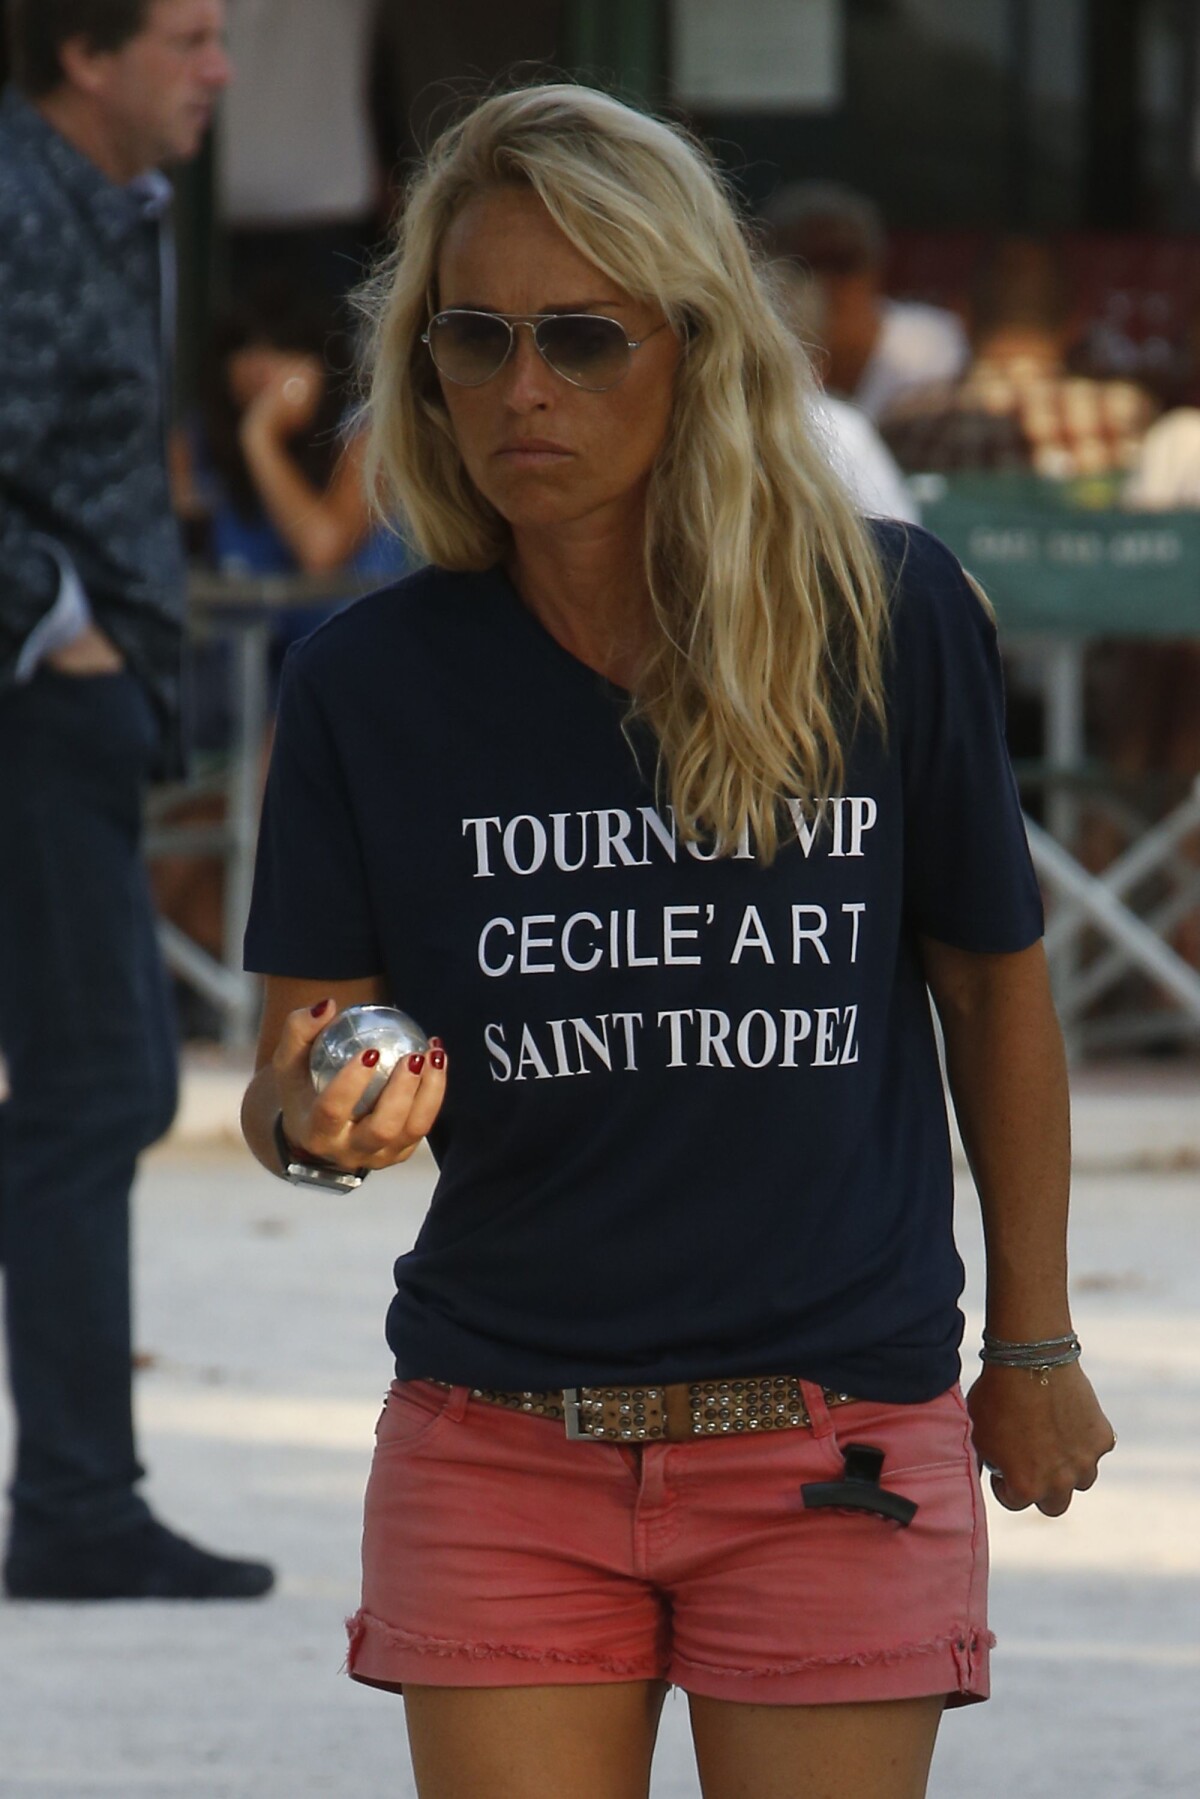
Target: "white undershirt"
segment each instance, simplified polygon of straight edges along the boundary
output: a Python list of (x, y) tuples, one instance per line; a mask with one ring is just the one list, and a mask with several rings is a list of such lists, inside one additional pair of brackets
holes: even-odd
[(823, 393), (811, 402), (811, 418), (826, 447), (828, 458), (858, 507), (865, 514), (920, 524), (920, 509), (899, 466), (871, 420), (856, 405)]

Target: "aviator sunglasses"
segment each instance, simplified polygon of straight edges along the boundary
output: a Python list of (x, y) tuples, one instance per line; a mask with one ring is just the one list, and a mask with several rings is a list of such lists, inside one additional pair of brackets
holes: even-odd
[(666, 326), (666, 320), (639, 340), (628, 339), (624, 326), (610, 317), (581, 313), (510, 315), (467, 309), (450, 309), (435, 314), (422, 338), (439, 373), (454, 384), (472, 387), (484, 384), (499, 372), (514, 351), (517, 326), (528, 327), (539, 355), (554, 372), (573, 385), (590, 392), (605, 392), (619, 384), (627, 373), (633, 352)]

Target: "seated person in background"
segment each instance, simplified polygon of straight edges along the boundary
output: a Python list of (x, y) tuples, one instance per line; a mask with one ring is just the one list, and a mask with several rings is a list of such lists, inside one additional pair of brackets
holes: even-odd
[(913, 389), (894, 400), (880, 421), (880, 430), (902, 466), (910, 471), (1029, 470), (1051, 479), (1113, 475), (1131, 466), (1156, 407), (1152, 397), (1133, 382), (1076, 377), (1065, 372), (1071, 314), (1058, 258), (1049, 245), (1031, 238), (1001, 239), (985, 256), (974, 280), (970, 308), (972, 363), (961, 379)]
[[(328, 302), (299, 302), (290, 289), (270, 283), (227, 314), (214, 329), (199, 415), (175, 443), (173, 461), (178, 505), (190, 518), (203, 560), (227, 575), (355, 575), (357, 591), (364, 593), (408, 571), (401, 539), (373, 520), (363, 479), (363, 438), (352, 425), (347, 379), (354, 353)], [(212, 956), (223, 954), (224, 864), (216, 854), (160, 856), (151, 867), (157, 910)], [(220, 639), (196, 644), (190, 663), (192, 738), (198, 751), (225, 751), (229, 741), (229, 643)], [(347, 602), (345, 596), (280, 609), (273, 621), (269, 665), (274, 689), (286, 649)], [(166, 825), (215, 825), (224, 817), (224, 795), (184, 797), (161, 817)], [(190, 992), (179, 991), (179, 1006), (184, 1034), (206, 1033), (216, 1022)]]
[[(298, 299), (293, 288), (266, 282), (219, 319), (212, 333), (196, 416), (174, 440), (172, 462), (177, 507), (187, 518), (195, 559), (227, 575), (357, 576), (354, 597), (408, 572), (408, 558), (399, 537), (373, 519), (363, 475), (363, 439), (353, 422), (350, 386), (355, 350), (330, 301)], [(192, 659), (193, 737), (198, 749), (222, 748), (229, 737), (224, 674), (227, 645), (202, 645)], [(278, 611), (273, 620), (270, 665), (274, 685), (287, 648), (346, 603), (346, 597), (324, 599), (320, 594)]]
[[(350, 385), (355, 350), (330, 301), (298, 299), (290, 286), (266, 282), (218, 320), (212, 335), (198, 414), (176, 447), (175, 472), (179, 505), (191, 516), (201, 548), (200, 560), (228, 575), (359, 576), (363, 593), (409, 571), (402, 540), (373, 519), (363, 477), (363, 438), (353, 424)], [(285, 651), (346, 602), (332, 599), (281, 609), (275, 618), (271, 646), (272, 679), (277, 678)], [(222, 739), (219, 657), (204, 656), (196, 667), (195, 709), (199, 747), (214, 747)]]
[(304, 305), (290, 291), (264, 287), (221, 321), (215, 330), (195, 443), (198, 482), (207, 492), (211, 557), (216, 567), (232, 572), (325, 574), (348, 570), (384, 580), (404, 571), (405, 559), (397, 539), (373, 525), (362, 475), (362, 438), (356, 430), (346, 430), (351, 408), (346, 387), (354, 350), (323, 304)]
[(890, 299), (882, 292), (886, 242), (881, 216), (872, 201), (848, 188), (825, 182), (796, 182), (777, 190), (764, 209), (767, 247), (774, 256), (800, 266), (819, 287), (823, 344), (827, 362), (825, 384), (831, 394), (851, 401), (877, 421), (897, 397), (911, 387), (957, 378), (968, 362), (969, 346), (961, 323), (953, 312), (923, 303)]

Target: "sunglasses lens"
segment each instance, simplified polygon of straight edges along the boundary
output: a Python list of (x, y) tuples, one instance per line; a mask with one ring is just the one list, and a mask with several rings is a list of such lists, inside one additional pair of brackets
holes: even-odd
[(545, 318), (538, 322), (536, 337), (542, 354), (553, 369), (574, 384), (592, 391), (603, 391), (617, 384), (627, 370), (630, 355), (624, 330), (619, 323), (609, 318), (579, 314)]
[(510, 329), (502, 319), (488, 314), (465, 311), (451, 312), (436, 315), (428, 327), (429, 348), (435, 366), (446, 379), (461, 385), (481, 385), (497, 373), (508, 355), (511, 339)]

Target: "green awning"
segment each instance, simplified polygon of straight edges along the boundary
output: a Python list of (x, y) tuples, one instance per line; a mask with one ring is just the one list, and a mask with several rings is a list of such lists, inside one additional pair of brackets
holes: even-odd
[[(1019, 475), (953, 477), (939, 497), (922, 495), (923, 523), (951, 547), (989, 594), (1005, 631), (1037, 631), (1080, 636), (1200, 637), (1200, 511), (1136, 512), (1082, 505), (1074, 495), (1091, 491), (1085, 483), (1076, 489)], [(934, 484), (925, 476), (917, 487)]]

